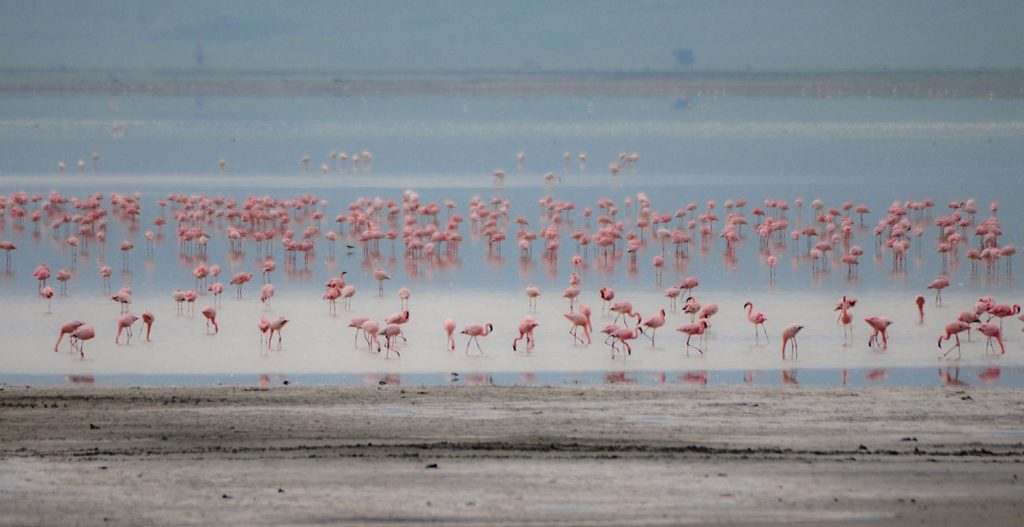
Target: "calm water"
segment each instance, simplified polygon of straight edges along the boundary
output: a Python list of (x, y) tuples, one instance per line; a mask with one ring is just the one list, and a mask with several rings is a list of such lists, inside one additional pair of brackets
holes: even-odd
[[(986, 355), (983, 340), (964, 341), (961, 362), (939, 360), (935, 340), (945, 323), (985, 294), (1009, 305), (1020, 301), (1015, 271), (973, 272), (963, 253), (945, 269), (953, 284), (937, 309), (924, 286), (944, 269), (936, 251), (935, 217), (949, 212), (944, 203), (974, 198), (983, 219), (993, 198), (1001, 202), (1002, 244), (1021, 245), (1020, 169), (1024, 164), (1024, 101), (889, 99), (404, 98), (246, 99), (26, 97), (0, 99), (0, 193), (140, 192), (144, 209), (137, 226), (111, 216), (105, 248), (93, 242), (79, 251), (67, 298), (55, 298), (49, 314), (30, 272), (43, 261), (55, 271), (73, 265), (63, 234), (6, 219), (0, 237), (17, 242), (11, 271), (0, 276), (4, 341), (0, 346), (0, 381), (62, 382), (66, 375), (81, 375), (119, 384), (120, 374), (156, 384), (214, 382), (232, 373), (250, 381), (263, 374), (342, 384), (384, 372), (432, 384), (445, 372), (491, 372), (500, 385), (531, 375), (545, 383), (571, 382), (565, 372), (582, 372), (584, 382), (600, 382), (616, 370), (642, 383), (663, 373), (686, 382), (687, 372), (772, 371), (764, 377), (780, 383), (779, 370), (799, 369), (801, 383), (835, 383), (842, 368), (856, 371), (849, 382), (909, 384), (944, 382), (936, 372), (962, 364), (975, 384), (983, 376), (999, 385), (1019, 385), (1024, 339), (1016, 318), (1005, 320), (1007, 355)], [(538, 241), (532, 258), (520, 258), (512, 225), (500, 256), (465, 223), (461, 229), (466, 240), (458, 257), (410, 259), (387, 242), (369, 258), (350, 239), (339, 240), (332, 259), (323, 244), (309, 265), (286, 266), (277, 247), (276, 296), (268, 309), (259, 302), (259, 256), (248, 242), (240, 252), (229, 251), (220, 222), (208, 227), (215, 234), (204, 263), (223, 266), (222, 281), (241, 270), (257, 274), (238, 301), (229, 285), (219, 312), (220, 334), (206, 336), (202, 316), (177, 316), (169, 292), (196, 286), (191, 272), (203, 259), (180, 251), (171, 221), (148, 258), (142, 234), (161, 212), (155, 200), (172, 192), (242, 198), (251, 195), (293, 198), (308, 192), (329, 202), (324, 230), (336, 227), (331, 220), (359, 196), (399, 200), (404, 190), (413, 188), (423, 203), (452, 199), (464, 216), (471, 197), (510, 199), (512, 218), (523, 214), (535, 231), (548, 223), (537, 202), (546, 196), (573, 201), (578, 210), (564, 222), (558, 259), (546, 258)], [(591, 256), (580, 271), (584, 301), (594, 309), (596, 331), (613, 318), (601, 314), (597, 289), (608, 284), (646, 316), (666, 307), (668, 320), (652, 342), (639, 338), (630, 357), (613, 359), (599, 337), (588, 347), (571, 345), (562, 297), (577, 247), (567, 234), (586, 223), (578, 211), (604, 197), (615, 200), (627, 225), (636, 220), (623, 199), (645, 192), (654, 211), (670, 213), (692, 201), (703, 211), (709, 199), (723, 219), (725, 199), (747, 198), (746, 216), (766, 198), (822, 200), (831, 208), (848, 199), (872, 208), (853, 242), (866, 249), (855, 278), (837, 261), (829, 271), (812, 274), (805, 247), (775, 244), (768, 250), (779, 258), (776, 281), (771, 282), (758, 241), (747, 226), (733, 258), (717, 235), (707, 244), (693, 243), (686, 258), (673, 258), (669, 243), (664, 280), (658, 285), (650, 260), (662, 246), (649, 238), (633, 269), (626, 255), (608, 261)], [(877, 250), (870, 230), (893, 200), (933, 198), (937, 206), (915, 220), (926, 232), (911, 248), (906, 271), (893, 272), (889, 252)], [(677, 327), (690, 318), (672, 310), (660, 292), (689, 274), (702, 278), (696, 298), (721, 305), (703, 358), (685, 355)], [(412, 289), (411, 312), (401, 359), (387, 359), (353, 347), (348, 318), (363, 314), (379, 320), (401, 308), (395, 291), (403, 285)], [(113, 344), (119, 305), (108, 300), (97, 270), (104, 263), (114, 268), (113, 285), (133, 287), (133, 313), (148, 309), (157, 316), (153, 343)], [(460, 324), (493, 321), (496, 332), (483, 340), (485, 357), (465, 357), (461, 338), (454, 353), (446, 351), (441, 320), (451, 317)], [(75, 317), (96, 325), (98, 337), (87, 343), (85, 361), (51, 350), (59, 325)], [(525, 285), (541, 287), (535, 352), (513, 354), (509, 342), (526, 310)], [(324, 281), (344, 269), (358, 290), (351, 311), (329, 316), (321, 297)], [(261, 317), (289, 316), (282, 351), (259, 349), (255, 322)], [(858, 296), (853, 341), (844, 342), (832, 308), (842, 294)], [(893, 318), (889, 351), (868, 350), (866, 316)], [(802, 323), (799, 360), (781, 362), (778, 337), (783, 325)], [(754, 342), (742, 306), (747, 299), (768, 315), (769, 344)], [(339, 170), (328, 152), (374, 152), (373, 171)], [(606, 167), (621, 151), (640, 153), (639, 167), (612, 177)], [(814, 219), (808, 205), (789, 210), (790, 230)], [(380, 298), (371, 271), (385, 266), (393, 277)], [(136, 242), (128, 271), (121, 271), (121, 239)], [(927, 295), (925, 323), (918, 325), (914, 295)], [(744, 373), (712, 374), (709, 382), (743, 382)], [(507, 171), (505, 189), (495, 188), (490, 171)], [(548, 186), (541, 176), (551, 170), (562, 179)], [(299, 232), (309, 219), (296, 217), (291, 227)], [(585, 168), (574, 157), (582, 151), (590, 158)], [(229, 162), (224, 175), (216, 170), (219, 158)], [(67, 174), (57, 174), (58, 161), (67, 163)], [(520, 169), (515, 158), (520, 150), (527, 156)], [(328, 175), (320, 174), (321, 163), (332, 163)], [(311, 156), (308, 173), (298, 160)], [(196, 311), (213, 302), (203, 295)], [(97, 168), (88, 156), (101, 154)]]

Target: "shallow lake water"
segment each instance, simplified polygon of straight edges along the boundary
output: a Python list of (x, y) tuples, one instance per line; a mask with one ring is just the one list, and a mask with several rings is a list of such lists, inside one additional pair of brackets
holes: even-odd
[[(987, 294), (1003, 305), (1020, 303), (1016, 269), (1005, 259), (994, 273), (972, 265), (963, 252), (978, 245), (972, 226), (963, 230), (965, 241), (945, 264), (937, 251), (936, 219), (951, 212), (946, 203), (975, 199), (978, 222), (990, 215), (989, 202), (999, 200), (1000, 245), (1021, 245), (1024, 102), (995, 100), (851, 98), (519, 98), (473, 97), (303, 98), (9, 97), (0, 99), (0, 195), (60, 193), (81, 198), (97, 192), (139, 194), (143, 208), (136, 222), (109, 214), (106, 245), (92, 240), (72, 254), (64, 230), (4, 216), (0, 237), (17, 243), (9, 270), (0, 276), (0, 382), (186, 384), (291, 379), (296, 382), (349, 383), (394, 379), (404, 383), (490, 382), (498, 383), (639, 382), (857, 384), (968, 384), (1020, 385), (1024, 337), (1016, 316), (1003, 321), (1006, 354), (986, 353), (982, 335), (962, 339), (962, 359), (942, 358), (935, 341), (947, 323)], [(769, 198), (787, 200), (789, 231), (815, 222), (814, 198), (836, 208), (847, 200), (870, 207), (862, 228), (856, 214), (852, 242), (865, 251), (853, 276), (838, 259), (814, 273), (805, 240), (774, 239), (766, 249), (747, 225), (733, 253), (719, 236), (720, 223), (706, 242), (695, 239), (682, 257), (646, 232), (634, 266), (626, 253), (607, 257), (578, 248), (569, 236), (575, 229), (595, 230), (598, 199), (613, 199), (628, 232), (636, 221), (638, 193), (648, 196), (652, 211), (670, 214), (694, 201), (693, 219), (713, 200), (717, 216), (726, 218), (725, 201), (746, 198), (743, 214), (754, 225), (753, 209)], [(180, 248), (171, 204), (161, 210), (156, 201), (173, 193), (236, 199), (254, 196), (292, 199), (308, 194), (327, 202), (314, 257), (289, 266), (279, 245), (272, 250), (279, 267), (269, 276), (277, 291), (269, 306), (260, 303), (262, 255), (250, 240), (231, 250), (223, 217), (204, 226), (213, 236), (204, 256)], [(409, 258), (399, 240), (366, 254), (346, 225), (331, 255), (322, 233), (338, 227), (332, 220), (359, 197), (399, 201), (408, 189), (424, 204), (451, 200), (467, 219), (459, 228), (465, 239), (458, 253)], [(645, 318), (665, 308), (667, 322), (651, 341), (640, 335), (631, 355), (613, 357), (599, 330), (615, 318), (602, 312), (598, 288), (614, 286), (617, 300), (628, 300)], [(171, 291), (197, 287), (191, 271), (199, 264), (219, 264), (224, 284), (238, 271), (255, 273), (239, 300), (228, 285), (218, 309), (219, 333), (210, 335), (198, 310), (215, 302), (201, 287), (195, 315), (177, 314)], [(693, 297), (720, 305), (701, 355), (685, 352), (683, 335), (674, 330), (690, 317), (672, 308), (662, 292), (688, 275), (701, 277)], [(912, 241), (905, 269), (893, 270), (891, 251), (878, 247), (871, 231), (891, 203), (928, 199), (936, 205), (910, 217), (925, 233)], [(368, 352), (346, 323), (357, 314), (380, 320), (402, 309), (396, 290), (410, 288), (410, 315), (399, 357)], [(150, 310), (156, 317), (151, 343), (137, 337), (128, 345), (113, 344), (119, 310), (97, 272), (103, 264), (113, 267), (111, 288), (132, 287), (132, 313)], [(535, 231), (552, 222), (540, 199), (573, 201), (577, 210), (561, 217), (558, 257), (545, 256), (542, 240), (524, 258), (515, 243), (518, 215)], [(498, 253), (469, 221), (468, 203), (474, 197), (509, 201), (507, 236)], [(595, 334), (591, 345), (575, 344), (563, 315), (570, 307), (562, 294), (573, 271), (580, 275), (581, 301), (592, 308)], [(76, 318), (96, 326), (97, 338), (85, 343), (85, 359), (52, 348), (61, 324)], [(448, 351), (442, 321), (448, 317), (459, 324), (493, 322), (495, 331), (479, 341), (484, 351), (467, 357), (465, 336), (456, 334), (456, 350)], [(72, 272), (67, 295), (42, 300), (31, 270), (43, 262)], [(331, 315), (321, 297), (325, 280), (342, 272), (358, 290), (350, 308)], [(288, 317), (281, 348), (259, 346), (258, 319)], [(892, 318), (888, 350), (875, 352), (868, 347), (868, 315)], [(537, 318), (536, 349), (512, 352), (516, 327), (526, 313)], [(855, 296), (853, 336), (846, 340), (832, 308), (843, 295)], [(781, 328), (802, 323), (798, 359), (781, 359)], [(756, 340), (742, 305), (748, 300), (768, 316), (768, 337)], [(372, 151), (373, 169), (342, 166), (327, 153)], [(638, 152), (641, 160), (613, 177), (607, 167), (622, 152)], [(939, 307), (926, 284), (941, 273), (951, 279)], [(380, 266), (392, 275), (380, 297), (371, 272)], [(538, 306), (530, 311), (523, 289), (530, 284), (541, 288)], [(313, 221), (308, 213), (294, 213), (289, 228), (299, 232)], [(126, 268), (122, 266), (121, 239), (136, 244)], [(664, 277), (659, 281), (650, 260), (665, 254)], [(924, 322), (919, 322), (914, 296), (926, 296)], [(768, 254), (779, 259), (774, 280), (769, 277)], [(498, 168), (508, 173), (501, 188), (490, 174)], [(151, 255), (142, 233), (157, 233)], [(401, 215), (382, 227), (401, 230)], [(589, 223), (580, 212), (586, 206), (596, 210)], [(158, 215), (169, 221), (161, 230), (152, 225)]]

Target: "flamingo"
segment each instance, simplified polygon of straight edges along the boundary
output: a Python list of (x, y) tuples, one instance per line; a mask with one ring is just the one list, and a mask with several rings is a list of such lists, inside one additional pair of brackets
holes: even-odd
[(95, 337), (95, 331), (93, 327), (89, 325), (82, 325), (70, 333), (70, 344), (72, 352), (76, 349), (76, 344), (81, 358), (84, 358), (84, 341), (90, 340)]
[(798, 346), (796, 339), (797, 334), (805, 327), (803, 325), (793, 324), (784, 328), (782, 334), (782, 359), (785, 360), (786, 348), (787, 343), (790, 343), (791, 354), (793, 359), (797, 359)]
[[(385, 337), (386, 358), (390, 352), (393, 351), (400, 357), (400, 353), (393, 347), (392, 343), (400, 337), (407, 342), (407, 341), (403, 334), (400, 326), (394, 322), (386, 325), (380, 332), (381, 335)], [(378, 344), (378, 351), (379, 349), (379, 342)]]
[(919, 324), (923, 324), (924, 320), (924, 312), (925, 298), (921, 295), (917, 295), (915, 298), (915, 303), (917, 306), (919, 313)]
[(61, 326), (59, 336), (56, 342), (54, 349), (56, 353), (59, 349), (59, 345), (64, 336), (72, 333), (80, 327), (84, 325), (84, 322), (77, 320), (73, 320), (67, 322)]
[(757, 330), (759, 325), (766, 335), (766, 342), (768, 342), (768, 335), (764, 323), (768, 317), (761, 312), (754, 313), (753, 310), (752, 302), (748, 301), (743, 305), (747, 310), (747, 318), (755, 326), (755, 341), (757, 342), (760, 333)]
[(478, 340), (479, 337), (489, 335), (493, 330), (493, 325), (489, 322), (485, 324), (471, 324), (464, 327), (461, 333), (470, 336), (469, 340), (467, 340), (466, 355), (469, 356), (469, 346), (471, 342), (475, 342), (482, 356), (483, 352)]
[(607, 287), (602, 287), (599, 291), (599, 295), (603, 302), (602, 307), (602, 312), (606, 311), (615, 297), (615, 290), (611, 288)]
[(206, 321), (207, 332), (209, 332), (209, 328), (212, 323), (215, 335), (219, 332), (219, 327), (216, 321), (217, 311), (213, 306), (208, 306), (201, 311), (202, 315), (205, 317)]
[(686, 298), (683, 308), (683, 312), (690, 315), (692, 323), (696, 320), (695, 316), (701, 309), (701, 305), (694, 297), (690, 296)]
[(402, 308), (406, 310), (408, 309), (410, 295), (410, 291), (407, 287), (403, 287), (399, 289), (398, 294), (402, 304)]
[(676, 330), (687, 335), (686, 345), (685, 349), (688, 357), (690, 348), (697, 350), (703, 357), (703, 350), (697, 346), (693, 346), (690, 342), (692, 336), (697, 335), (703, 337), (709, 324), (708, 319), (701, 319), (700, 322), (687, 324), (680, 327)]
[(150, 337), (152, 326), (155, 321), (155, 316), (151, 312), (147, 311), (143, 311), (142, 316), (143, 323), (146, 327), (146, 341), (151, 343)]
[(929, 289), (936, 289), (936, 296), (935, 305), (941, 305), (941, 292), (944, 288), (949, 287), (950, 283), (949, 279), (943, 276), (939, 276), (930, 282), (927, 287)]
[(574, 344), (578, 341), (582, 343), (583, 339), (578, 336), (577, 332), (579, 328), (582, 328), (587, 339), (586, 344), (590, 345), (591, 341), (590, 333), (591, 327), (590, 316), (591, 312), (589, 307), (585, 304), (581, 304), (580, 310), (576, 312), (571, 311), (562, 315), (573, 324), (569, 332), (574, 338)]
[(575, 300), (580, 294), (580, 289), (578, 285), (571, 285), (564, 290), (562, 297), (570, 299), (570, 311), (572, 311), (574, 307)]
[(537, 287), (532, 285), (525, 288), (525, 293), (528, 298), (529, 302), (529, 309), (536, 311), (537, 303), (537, 299), (541, 294), (540, 289)]
[(958, 334), (970, 328), (968, 323), (957, 320), (947, 324), (945, 327), (945, 331), (944, 335), (940, 335), (938, 339), (937, 344), (940, 350), (942, 349), (941, 345), (943, 340), (947, 341), (951, 338), (955, 338), (956, 342), (955, 346), (944, 353), (943, 357), (947, 357), (955, 349), (958, 353), (958, 360), (962, 355), (960, 349), (960, 343)]
[(994, 351), (994, 346), (991, 341), (995, 339), (999, 345), (1001, 350), (1001, 354), (1005, 354), (1005, 348), (1002, 340), (1001, 327), (986, 322), (981, 324), (977, 327), (978, 331), (985, 335), (987, 337), (986, 346), (986, 354), (990, 348)]
[[(873, 332), (868, 341), (869, 347), (880, 345), (879, 351), (887, 350), (887, 327), (893, 323), (890, 319), (883, 317), (877, 317), (873, 316), (864, 319), (867, 324), (872, 328)], [(881, 342), (879, 342), (879, 335), (881, 338)]]
[(54, 291), (51, 286), (46, 286), (41, 289), (40, 294), (43, 298), (47, 299), (48, 305), (47, 313), (51, 312), (52, 303), (52, 299), (54, 295)]
[(384, 281), (390, 279), (389, 273), (385, 270), (381, 268), (376, 268), (373, 272), (374, 279), (378, 281), (379, 287), (379, 296), (383, 296), (384, 292)]
[(620, 301), (612, 304), (611, 311), (619, 313), (613, 321), (615, 324), (621, 316), (625, 325), (629, 326), (626, 323), (626, 317), (636, 317), (638, 325), (640, 323), (641, 317), (639, 313), (633, 310), (633, 308), (630, 302)]
[(132, 326), (139, 318), (133, 314), (129, 313), (121, 316), (118, 320), (118, 327), (115, 339), (115, 344), (118, 344), (119, 338), (122, 332), (125, 331), (127, 335), (126, 344), (130, 344), (130, 340), (133, 335), (132, 330)]
[(379, 325), (376, 321), (366, 320), (361, 326), (369, 351), (373, 351), (373, 345), (375, 342), (377, 348), (376, 352), (380, 353), (381, 347), (379, 340), (380, 329)]
[(446, 332), (448, 339), (448, 350), (455, 350), (455, 341), (453, 337), (453, 334), (456, 327), (456, 322), (452, 319), (445, 319), (442, 325)]
[(645, 328), (649, 328), (651, 331), (649, 335), (645, 332), (644, 335), (649, 337), (652, 343), (652, 347), (654, 347), (655, 335), (656, 330), (664, 325), (666, 321), (665, 314), (665, 310), (661, 309), (658, 314), (651, 316), (644, 320), (643, 325)]
[(270, 299), (274, 296), (275, 290), (273, 284), (268, 282), (263, 285), (261, 289), (261, 302), (265, 304), (269, 308), (270, 303)]
[(848, 334), (852, 338), (853, 327), (852, 326), (852, 315), (849, 310), (849, 304), (845, 295), (840, 304), (841, 305), (835, 309), (840, 311), (839, 322), (842, 324), (844, 332), (844, 344)]
[(282, 334), (281, 332), (283, 328), (289, 321), (289, 319), (282, 317), (278, 317), (278, 318), (270, 322), (269, 327), (268, 346), (269, 348), (269, 343), (273, 336), (274, 332), (277, 332), (278, 336), (278, 349), (281, 349), (282, 345)]
[(526, 337), (527, 345), (527, 351), (531, 351), (535, 346), (533, 331), (539, 325), (531, 315), (526, 315), (518, 326), (519, 336), (513, 339), (512, 345), (513, 351), (517, 351), (517, 342)]
[(689, 296), (692, 290), (699, 286), (699, 277), (694, 276), (690, 276), (683, 279), (678, 288), (682, 291)]
[[(627, 341), (636, 339), (639, 335), (644, 334), (643, 329), (639, 326), (637, 326), (632, 329), (625, 327), (616, 329), (610, 336), (626, 347), (627, 355), (631, 355), (631, 347)], [(613, 340), (612, 347), (612, 358), (614, 358), (617, 349)]]
[(992, 318), (998, 317), (1000, 320), (1000, 328), (1002, 328), (1002, 321), (1005, 317), (1019, 314), (1021, 311), (1021, 306), (1016, 304), (1012, 306), (1005, 305), (995, 305), (988, 309), (989, 317), (988, 321), (992, 321)]

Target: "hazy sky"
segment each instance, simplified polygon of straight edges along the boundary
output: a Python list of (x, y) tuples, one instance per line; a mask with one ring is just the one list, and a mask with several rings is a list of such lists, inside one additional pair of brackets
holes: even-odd
[(0, 1), (0, 68), (195, 68), (200, 46), (206, 70), (310, 69), (355, 70), (523, 70), (670, 71), (679, 69), (671, 50), (690, 47), (698, 70), (790, 71), (907, 69), (922, 70), (1024, 69), (1024, 0), (960, 1), (727, 0), (721, 1), (422, 1), (295, 1), (42, 0), (38, 1)]

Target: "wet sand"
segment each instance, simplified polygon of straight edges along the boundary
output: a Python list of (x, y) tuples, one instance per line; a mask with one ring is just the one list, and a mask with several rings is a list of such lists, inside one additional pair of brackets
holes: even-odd
[(884, 525), (925, 524), (1020, 525), (1024, 519), (1024, 391), (1008, 389), (912, 388), (835, 389), (732, 387), (410, 387), (406, 386), (229, 388), (34, 388), (5, 385), (0, 396), (0, 525), (194, 524), (267, 525), (457, 523), (462, 524), (727, 524), (780, 523)]

